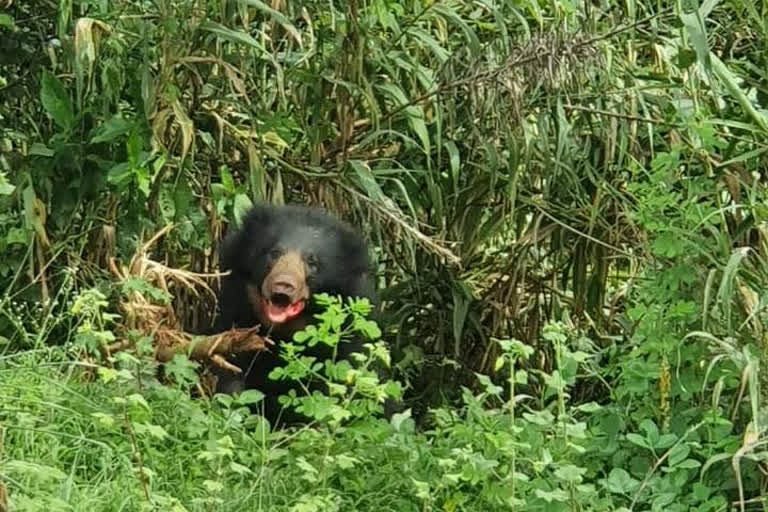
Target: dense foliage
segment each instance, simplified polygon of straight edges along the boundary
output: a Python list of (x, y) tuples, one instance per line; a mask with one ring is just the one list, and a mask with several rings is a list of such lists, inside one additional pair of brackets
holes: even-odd
[[(0, 0), (0, 441), (0, 511), (7, 499), (11, 510), (576, 510), (767, 510), (765, 365), (768, 357), (768, 197), (766, 179), (768, 5), (749, 1), (618, 2), (459, 0), (238, 1), (210, 0), (171, 1)], [(353, 315), (360, 330), (390, 346), (393, 377), (404, 386), (406, 408), (388, 420), (368, 414), (399, 387), (365, 372), (352, 384), (331, 365), (325, 369), (338, 394), (293, 399), (318, 419), (314, 427), (275, 433), (245, 407), (258, 393), (202, 399), (195, 364), (180, 356), (164, 368), (161, 385), (149, 349), (152, 339), (124, 329), (132, 321), (116, 305), (130, 293), (169, 304), (190, 331), (210, 323), (215, 301), (181, 287), (164, 290), (137, 279), (117, 282), (115, 269), (143, 251), (147, 240), (171, 224), (150, 251), (166, 268), (215, 273), (221, 234), (256, 200), (321, 204), (357, 225), (373, 242), (383, 302), (378, 331), (359, 307), (334, 305), (323, 321), (326, 335), (335, 315)], [(101, 358), (101, 349), (122, 336), (139, 336), (138, 350)], [(369, 356), (384, 363), (391, 357), (379, 343)], [(296, 341), (323, 340), (316, 330)]]

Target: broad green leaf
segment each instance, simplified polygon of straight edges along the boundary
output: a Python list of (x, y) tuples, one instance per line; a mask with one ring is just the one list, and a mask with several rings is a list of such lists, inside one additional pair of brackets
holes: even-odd
[(625, 469), (619, 468), (613, 468), (608, 477), (602, 484), (611, 492), (617, 494), (629, 494), (635, 491), (639, 487), (639, 482), (630, 475)]
[(13, 17), (7, 14), (0, 14), (0, 28), (5, 28), (12, 29), (15, 27), (15, 23)]
[(41, 100), (44, 108), (58, 126), (68, 132), (72, 127), (74, 123), (74, 116), (72, 104), (68, 94), (61, 81), (47, 70), (43, 70), (41, 84)]
[(48, 481), (59, 481), (67, 479), (67, 474), (63, 472), (58, 468), (37, 463), (18, 460), (7, 460), (3, 462), (3, 473), (6, 475), (13, 475), (17, 478), (29, 478), (36, 483)]
[(138, 393), (134, 393), (127, 396), (126, 398), (129, 403), (135, 406), (139, 406), (143, 408), (148, 411), (152, 409), (144, 396)]
[(572, 464), (567, 464), (563, 466), (556, 469), (554, 473), (555, 477), (563, 481), (571, 483), (578, 483), (582, 481), (583, 475), (587, 472), (586, 468), (576, 466)]
[(13, 193), (16, 187), (8, 181), (6, 174), (4, 172), (0, 172), (0, 196), (7, 196)]
[(260, 403), (264, 398), (264, 393), (258, 390), (254, 389), (250, 389), (242, 392), (234, 401), (236, 404), (245, 406)]
[(641, 447), (650, 449), (650, 445), (648, 443), (645, 438), (635, 433), (630, 433), (626, 435), (626, 439), (632, 443)]
[(110, 168), (107, 174), (107, 181), (112, 184), (118, 185), (133, 177), (133, 168), (131, 164), (127, 162), (122, 162), (117, 164)]
[(220, 173), (221, 185), (227, 194), (234, 194), (236, 190), (234, 179), (231, 173), (227, 167), (222, 166), (220, 169)]
[(236, 193), (234, 200), (234, 215), (236, 224), (241, 225), (242, 220), (249, 209), (252, 205), (251, 199), (247, 195), (240, 193)]
[(569, 496), (564, 490), (560, 489), (556, 489), (549, 491), (542, 489), (537, 489), (533, 492), (537, 498), (539, 498), (547, 503), (559, 502), (564, 503), (569, 500)]
[[(413, 425), (413, 421), (411, 419), (411, 409), (409, 408), (401, 413), (397, 413), (393, 414), (391, 420), (391, 424), (395, 431), (401, 432), (404, 425), (404, 422), (410, 431)], [(408, 419), (412, 421), (405, 423)]]
[(134, 125), (132, 121), (127, 120), (118, 114), (117, 114), (96, 128), (90, 142), (91, 144), (95, 144), (105, 142), (109, 142), (130, 132)]
[(30, 156), (38, 156), (51, 157), (55, 155), (55, 151), (41, 143), (37, 142), (39, 143), (34, 143), (30, 146), (29, 153)]

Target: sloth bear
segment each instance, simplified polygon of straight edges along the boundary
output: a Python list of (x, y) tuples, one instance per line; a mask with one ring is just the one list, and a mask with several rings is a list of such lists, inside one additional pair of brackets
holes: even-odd
[[(221, 249), (222, 270), (232, 272), (222, 280), (219, 302), (220, 317), (216, 327), (219, 332), (235, 327), (261, 326), (261, 334), (267, 335), (278, 345), (280, 340), (291, 340), (294, 333), (304, 328), (318, 311), (312, 299), (314, 294), (327, 293), (334, 296), (367, 298), (373, 303), (374, 297), (368, 248), (362, 238), (347, 225), (329, 216), (320, 209), (293, 205), (279, 206), (258, 204), (246, 215), (241, 226), (226, 238)], [(265, 352), (240, 354), (229, 360), (244, 371), (239, 375), (225, 370), (216, 370), (218, 378), (217, 393), (231, 393), (255, 388), (264, 393), (265, 398), (259, 409), (271, 424), (302, 422), (304, 418), (288, 408), (282, 409), (278, 397), (297, 387), (292, 382), (270, 380), (267, 375), (276, 367), (285, 364), (276, 346)], [(362, 351), (362, 342), (339, 344), (337, 358), (348, 358), (353, 351)], [(319, 343), (305, 353), (322, 360), (332, 356), (329, 348)]]

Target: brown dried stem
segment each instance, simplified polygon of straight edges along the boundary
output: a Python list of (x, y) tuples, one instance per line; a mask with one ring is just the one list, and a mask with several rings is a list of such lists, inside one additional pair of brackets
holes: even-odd
[[(220, 367), (239, 374), (240, 369), (228, 362), (225, 356), (243, 352), (264, 350), (273, 342), (257, 334), (257, 328), (234, 329), (212, 335), (194, 335), (183, 330), (171, 303), (161, 303), (137, 291), (132, 291), (119, 303), (123, 316), (123, 329), (152, 337), (157, 361), (162, 363), (170, 361), (177, 354), (185, 353), (192, 359), (211, 362)], [(169, 295), (173, 289), (185, 289), (195, 296), (201, 291), (216, 295), (204, 279), (218, 277), (222, 274), (200, 274), (172, 268), (149, 258), (147, 253), (155, 242), (171, 230), (171, 224), (158, 232), (146, 243), (138, 249), (127, 266), (120, 268), (114, 259), (109, 260), (110, 270), (121, 283), (132, 278), (141, 279)], [(108, 354), (132, 348), (135, 343), (127, 337), (107, 347)]]

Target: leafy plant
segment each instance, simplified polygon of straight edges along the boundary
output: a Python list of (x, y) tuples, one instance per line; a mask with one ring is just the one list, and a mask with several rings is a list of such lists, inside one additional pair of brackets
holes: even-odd
[[(391, 380), (382, 382), (376, 367), (388, 367), (390, 363), (389, 351), (380, 338), (381, 332), (376, 323), (366, 318), (373, 309), (367, 299), (350, 300), (349, 304), (342, 303), (340, 299), (324, 294), (318, 294), (313, 298), (324, 310), (316, 316), (317, 322), (296, 333), (292, 343), (286, 342), (280, 344), (281, 357), (287, 362), (286, 367), (276, 367), (268, 377), (275, 380), (290, 380), (300, 382), (307, 395), (301, 396), (294, 390), (279, 399), (281, 404), (292, 408), (311, 419), (334, 426), (351, 419), (361, 419), (383, 411), (383, 405), (388, 400), (398, 400), (402, 398), (401, 384)], [(353, 353), (352, 361), (338, 358), (343, 344), (355, 342), (356, 337), (366, 340), (364, 353)], [(330, 347), (332, 356), (324, 362), (306, 353), (318, 345)], [(312, 386), (311, 381), (321, 382), (324, 393)]]

